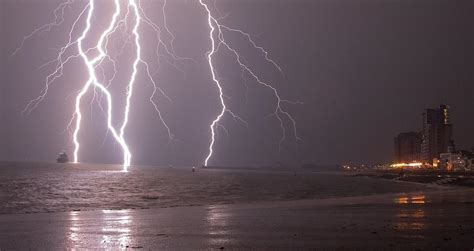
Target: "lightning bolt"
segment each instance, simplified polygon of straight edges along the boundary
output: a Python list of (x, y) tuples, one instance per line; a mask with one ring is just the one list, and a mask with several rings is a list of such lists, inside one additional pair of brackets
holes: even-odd
[(223, 30), (238, 33), (246, 37), (251, 45), (256, 49), (264, 53), (265, 60), (282, 72), (281, 67), (273, 60), (269, 57), (269, 53), (262, 47), (257, 45), (251, 37), (250, 34), (238, 29), (234, 29), (221, 24), (218, 19), (213, 16), (209, 5), (202, 0), (198, 0), (201, 6), (205, 9), (207, 16), (207, 20), (209, 28), (209, 38), (211, 42), (211, 49), (207, 53), (207, 58), (213, 81), (218, 89), (221, 108), (220, 112), (210, 125), (211, 137), (208, 154), (204, 161), (204, 165), (207, 166), (214, 153), (214, 147), (216, 140), (216, 129), (223, 126), (219, 123), (226, 113), (232, 116), (233, 118), (246, 123), (243, 119), (230, 110), (225, 102), (223, 88), (217, 76), (216, 70), (214, 66), (213, 59), (214, 55), (223, 47), (233, 54), (242, 71), (246, 72), (260, 85), (270, 90), (275, 98), (276, 100), (275, 109), (271, 115), (276, 117), (279, 123), (282, 133), (279, 143), (279, 151), (287, 136), (284, 122), (284, 118), (288, 119), (291, 123), (295, 139), (301, 140), (297, 133), (297, 126), (296, 121), (288, 111), (284, 109), (282, 105), (285, 103), (292, 104), (300, 104), (301, 102), (287, 100), (282, 98), (277, 89), (270, 84), (264, 81), (246, 64), (242, 61), (239, 52), (231, 46), (225, 38)]
[(19, 47), (15, 49), (13, 53), (11, 55), (12, 57), (16, 55), (23, 47), (26, 41), (33, 37), (34, 35), (43, 33), (51, 31), (54, 27), (58, 27), (59, 26), (64, 22), (64, 18), (65, 12), (67, 7), (71, 7), (69, 6), (74, 3), (74, 0), (67, 0), (69, 1), (59, 4), (57, 7), (53, 12), (55, 19), (52, 23), (45, 24), (37, 28), (32, 32), (28, 35), (24, 36)]
[[(133, 97), (137, 77), (142, 66), (144, 74), (149, 80), (153, 89), (149, 97), (149, 101), (167, 132), (170, 143), (174, 140), (174, 136), (155, 100), (158, 96), (172, 102), (171, 98), (161, 89), (154, 79), (158, 71), (152, 72), (150, 65), (142, 56), (140, 25), (144, 24), (151, 28), (155, 33), (157, 41), (155, 48), (155, 55), (159, 66), (162, 59), (179, 71), (185, 74), (178, 66), (176, 62), (184, 60), (197, 63), (195, 59), (177, 56), (174, 47), (175, 36), (168, 27), (166, 14), (167, 0), (163, 0), (161, 11), (163, 26), (158, 25), (149, 17), (141, 6), (140, 0), (113, 0), (114, 10), (112, 17), (106, 28), (101, 32), (98, 40), (91, 48), (85, 48), (83, 41), (89, 37), (93, 22), (97, 0), (89, 0), (74, 20), (69, 30), (68, 40), (59, 50), (56, 57), (40, 66), (40, 68), (55, 64), (54, 70), (46, 76), (41, 94), (27, 104), (21, 114), (28, 115), (37, 108), (47, 95), (50, 87), (55, 81), (63, 76), (64, 67), (73, 60), (81, 59), (87, 69), (88, 79), (77, 93), (75, 100), (74, 112), (67, 126), (68, 130), (74, 126), (72, 135), (74, 147), (74, 162), (78, 164), (81, 146), (79, 137), (82, 125), (83, 113), (81, 109), (84, 96), (93, 90), (91, 106), (96, 102), (104, 114), (107, 126), (106, 137), (110, 132), (114, 139), (121, 147), (123, 154), (123, 170), (127, 171), (132, 159), (132, 154), (126, 140), (126, 130), (129, 124)], [(228, 136), (228, 132), (221, 122), (226, 115), (248, 127), (248, 123), (228, 106), (225, 101), (228, 98), (225, 93), (214, 64), (214, 58), (220, 50), (226, 50), (234, 56), (235, 62), (239, 65), (242, 75), (246, 74), (254, 79), (255, 83), (269, 90), (275, 99), (274, 110), (270, 115), (275, 117), (278, 122), (282, 133), (279, 143), (279, 150), (287, 137), (285, 123), (290, 122), (294, 139), (299, 140), (295, 118), (285, 109), (284, 104), (297, 104), (301, 103), (284, 99), (273, 85), (267, 82), (242, 60), (241, 55), (226, 38), (226, 33), (238, 34), (244, 37), (253, 48), (261, 53), (266, 61), (274, 67), (283, 75), (282, 68), (270, 57), (269, 52), (255, 42), (249, 33), (224, 25), (212, 14), (210, 6), (203, 0), (196, 0), (205, 10), (209, 30), (210, 50), (206, 53), (206, 57), (214, 85), (217, 87), (220, 108), (219, 112), (209, 126), (211, 135), (208, 153), (203, 163), (206, 167), (214, 154), (218, 128), (222, 128)], [(134, 57), (131, 66), (132, 70), (126, 86), (125, 106), (123, 112), (123, 119), (117, 128), (113, 125), (114, 103), (113, 97), (108, 89), (116, 79), (118, 58), (128, 45), (133, 49)], [(23, 38), (20, 45), (12, 54), (13, 57), (22, 49), (26, 41), (37, 34), (50, 31), (54, 28), (61, 26), (64, 22), (66, 10), (74, 4), (75, 0), (67, 0), (59, 5), (53, 12), (55, 18), (53, 22), (41, 26)], [(85, 18), (85, 26), (78, 37), (74, 39), (79, 23)], [(107, 77), (106, 71), (102, 64), (111, 64), (113, 72), (111, 77)], [(123, 40), (122, 44), (117, 50), (115, 42), (118, 38)], [(113, 56), (109, 51), (110, 43), (117, 53)], [(106, 109), (101, 105), (104, 97), (106, 102)], [(129, 28), (129, 21), (134, 24)], [(168, 41), (164, 40), (163, 36), (167, 37)], [(121, 37), (116, 38), (117, 32)]]
[[(171, 100), (154, 80), (149, 65), (141, 56), (141, 51), (139, 27), (142, 21), (157, 31), (158, 44), (156, 54), (160, 56), (159, 48), (164, 48), (168, 56), (175, 60), (187, 59), (178, 57), (174, 53), (174, 49), (171, 44), (171, 49), (160, 39), (161, 28), (149, 19), (141, 7), (139, 1), (133, 0), (128, 0), (126, 14), (120, 19), (122, 4), (120, 0), (114, 0), (114, 12), (107, 28), (100, 34), (100, 38), (92, 48), (84, 48), (83, 41), (87, 38), (92, 25), (96, 2), (95, 0), (89, 0), (87, 4), (76, 18), (70, 28), (68, 42), (60, 49), (56, 58), (45, 63), (40, 68), (56, 63), (55, 70), (46, 77), (44, 86), (39, 96), (28, 103), (22, 113), (28, 115), (45, 99), (51, 85), (62, 76), (65, 65), (74, 59), (81, 58), (87, 68), (89, 78), (77, 94), (75, 101), (75, 109), (67, 128), (75, 127), (72, 135), (74, 147), (74, 162), (78, 163), (81, 146), (79, 136), (81, 129), (83, 114), (81, 107), (83, 97), (93, 88), (93, 96), (90, 107), (96, 101), (106, 117), (107, 125), (107, 134), (110, 132), (117, 143), (121, 146), (123, 153), (123, 170), (126, 171), (131, 164), (132, 155), (125, 139), (126, 129), (128, 125), (134, 88), (140, 65), (144, 65), (148, 77), (154, 88), (149, 100), (167, 131), (171, 142), (173, 135), (154, 99), (157, 92), (170, 101)], [(132, 64), (132, 72), (126, 88), (126, 97), (122, 123), (118, 130), (112, 125), (113, 103), (112, 95), (108, 90), (117, 75), (116, 58), (123, 53), (124, 48), (133, 41), (135, 52), (135, 58)], [(12, 57), (21, 50), (27, 40), (39, 33), (43, 33), (61, 25), (64, 21), (65, 9), (74, 3), (74, 0), (70, 0), (60, 4), (54, 11), (55, 21), (41, 26), (28, 35), (24, 37), (20, 45), (12, 54)], [(114, 58), (108, 52), (109, 41), (113, 33), (120, 32), (125, 41)], [(102, 80), (106, 82), (105, 70), (101, 65), (106, 62), (110, 62), (113, 67), (113, 74), (105, 86), (99, 79), (98, 75), (99, 69), (102, 74)], [(72, 39), (77, 28), (78, 24), (85, 15), (85, 27), (78, 38)], [(131, 34), (128, 34), (128, 19), (133, 15), (134, 23)], [(164, 28), (172, 38), (171, 43), (175, 39), (166, 23), (166, 16)], [(104, 110), (101, 100), (104, 96), (108, 107)], [(77, 44), (77, 52), (69, 53), (69, 52)], [(165, 14), (166, 1), (161, 9)], [(93, 57), (88, 56), (96, 51), (97, 55)]]
[[(89, 8), (87, 17), (86, 26), (82, 34), (77, 41), (79, 53), (87, 67), (89, 75), (89, 78), (81, 90), (76, 98), (75, 111), (76, 126), (73, 135), (73, 141), (75, 146), (74, 155), (74, 162), (78, 164), (80, 145), (78, 135), (81, 128), (82, 113), (81, 112), (81, 100), (88, 91), (92, 84), (99, 89), (106, 96), (107, 104), (107, 126), (110, 132), (111, 131), (114, 138), (119, 143), (123, 150), (124, 159), (123, 164), (124, 172), (129, 167), (132, 155), (131, 154), (129, 148), (124, 139), (124, 130), (128, 120), (129, 102), (129, 98), (131, 95), (131, 86), (135, 78), (134, 75), (130, 81), (127, 100), (126, 116), (119, 135), (112, 124), (112, 96), (105, 86), (98, 81), (95, 70), (96, 64), (102, 60), (106, 55), (103, 46), (104, 41), (108, 35), (114, 28), (121, 10), (119, 0), (115, 0), (115, 12), (109, 26), (101, 35), (95, 47), (99, 51), (99, 55), (91, 59), (86, 54), (86, 52), (83, 47), (83, 41), (86, 37), (91, 27), (91, 20), (94, 10), (95, 0), (89, 0)], [(139, 24), (139, 17), (137, 16), (137, 22), (134, 34)], [(134, 74), (136, 71), (136, 63), (134, 63)], [(135, 4), (134, 1), (130, 1), (130, 4)], [(139, 48), (138, 51), (137, 56), (139, 53)]]

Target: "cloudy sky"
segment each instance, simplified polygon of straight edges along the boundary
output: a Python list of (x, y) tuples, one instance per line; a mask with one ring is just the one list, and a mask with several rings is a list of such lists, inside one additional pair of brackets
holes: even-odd
[[(305, 103), (284, 106), (294, 116), (301, 141), (297, 142), (292, 135), (289, 121), (285, 122), (288, 136), (279, 152), (278, 147), (281, 131), (277, 120), (269, 115), (276, 104), (270, 91), (261, 87), (247, 74), (243, 73), (230, 53), (224, 50), (215, 55), (215, 63), (229, 107), (248, 122), (248, 127), (226, 115), (219, 130), (211, 165), (261, 165), (282, 163), (301, 163), (384, 162), (393, 159), (393, 137), (401, 131), (420, 131), (422, 110), (445, 102), (451, 106), (455, 140), (458, 146), (468, 148), (474, 145), (474, 87), (473, 83), (474, 47), (474, 3), (470, 1), (437, 0), (221, 0), (210, 3), (214, 16), (222, 17), (220, 23), (249, 32), (258, 44), (266, 48), (283, 70), (282, 74), (264, 60), (264, 55), (250, 46), (244, 37), (230, 33), (225, 35), (231, 44), (240, 51), (243, 58), (261, 78), (277, 88), (283, 98)], [(60, 2), (51, 0), (0, 0), (1, 97), (0, 102), (0, 159), (52, 161), (60, 150), (73, 151), (70, 132), (66, 129), (74, 108), (74, 97), (87, 79), (86, 69), (80, 60), (74, 60), (64, 68), (64, 76), (54, 83), (44, 101), (28, 117), (21, 114), (28, 101), (38, 96), (44, 85), (44, 78), (54, 69), (54, 65), (40, 66), (54, 58), (58, 50), (67, 40), (70, 25), (88, 2), (78, 0), (66, 11), (64, 25), (30, 38), (16, 55), (10, 56), (21, 43), (23, 37), (42, 24), (55, 20), (52, 12)], [(197, 1), (170, 1), (166, 10), (168, 26), (175, 36), (174, 49), (178, 56), (193, 59), (173, 61), (168, 57), (155, 57), (156, 37), (152, 29), (144, 25), (140, 28), (144, 50), (143, 56), (150, 64), (155, 80), (171, 100), (159, 95), (155, 98), (176, 140), (171, 141), (148, 100), (152, 89), (142, 66), (137, 80), (131, 113), (131, 120), (126, 136), (134, 155), (133, 163), (151, 165), (201, 165), (207, 154), (210, 134), (209, 124), (219, 112), (218, 92), (212, 81), (205, 54), (210, 47), (206, 13)], [(82, 146), (80, 157), (83, 162), (121, 163), (121, 150), (106, 131), (104, 116), (96, 102), (91, 105), (92, 94), (83, 99), (84, 125), (80, 135)], [(119, 124), (124, 103), (125, 86), (133, 54), (130, 46), (126, 46), (121, 58), (119, 74), (110, 87), (114, 97), (114, 124)], [(97, 8), (92, 33), (103, 30), (111, 16), (110, 3), (102, 2)], [(161, 1), (142, 0), (147, 16), (162, 25)], [(91, 35), (85, 43), (91, 45), (97, 37)], [(82, 21), (74, 34), (78, 35), (83, 27)], [(121, 37), (116, 35), (117, 45), (121, 44)], [(164, 36), (168, 44), (170, 37)]]

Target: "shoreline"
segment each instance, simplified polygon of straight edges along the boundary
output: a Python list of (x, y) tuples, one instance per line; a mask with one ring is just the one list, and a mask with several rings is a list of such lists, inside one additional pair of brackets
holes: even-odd
[[(379, 203), (383, 201), (390, 203), (384, 198), (398, 196), (409, 196), (423, 193), (424, 194), (435, 194), (439, 192), (444, 192), (448, 191), (457, 192), (467, 192), (472, 190), (474, 196), (474, 189), (464, 188), (455, 188), (439, 186), (439, 189), (435, 191), (427, 191), (421, 190), (417, 191), (375, 194), (362, 195), (338, 197), (331, 197), (307, 199), (271, 200), (266, 200), (246, 202), (225, 203), (217, 204), (201, 204), (179, 205), (166, 206), (149, 208), (100, 208), (81, 210), (52, 211), (48, 212), (32, 212), (10, 213), (4, 213), (0, 214), (0, 217), (11, 215), (25, 215), (48, 214), (79, 212), (91, 212), (107, 210), (108, 211), (115, 211), (130, 210), (134, 211), (145, 210), (155, 210), (175, 208), (198, 207), (217, 207), (234, 206), (243, 207), (257, 205), (271, 206), (276, 203), (279, 206), (288, 204), (295, 205), (299, 205), (310, 204), (319, 206), (328, 205), (336, 205), (346, 203), (359, 203), (368, 202), (368, 199), (377, 199)], [(423, 186), (425, 185), (421, 184), (419, 185)]]
[(59, 171), (56, 167), (38, 168), (28, 165), (23, 170), (11, 168), (2, 174), (6, 185), (13, 197), (3, 194), (5, 214), (0, 215), (0, 250), (58, 250), (85, 249), (204, 250), (212, 249), (241, 250), (336, 249), (469, 249), (474, 235), (474, 189), (457, 186), (444, 186), (369, 177), (352, 177), (347, 173), (320, 174), (311, 172), (297, 173), (287, 172), (227, 170), (214, 170), (198, 169), (194, 172), (181, 168), (165, 168), (154, 170), (137, 168), (128, 173), (109, 172), (117, 168), (91, 165), (80, 165), (76, 168)]
[(43, 212), (89, 211), (97, 209), (138, 209), (163, 208), (194, 205), (233, 204), (268, 201), (272, 202), (349, 197), (376, 194), (429, 190), (424, 184), (411, 184), (377, 179), (353, 178), (342, 172), (308, 172), (249, 170), (217, 169), (198, 169), (194, 172), (186, 168), (136, 168), (127, 173), (111, 172), (119, 166), (88, 165), (80, 164), (73, 168), (57, 169), (58, 165), (36, 164), (19, 164), (6, 169), (0, 169), (0, 182), (7, 193), (0, 194), (0, 214), (33, 214)]
[(128, 248), (149, 250), (164, 249), (253, 249), (264, 250), (309, 248), (330, 249), (364, 248), (375, 249), (385, 248), (398, 249), (473, 248), (471, 243), (474, 236), (474, 189), (450, 189), (444, 190), (402, 193), (310, 200), (246, 203), (238, 204), (176, 207), (132, 210), (103, 210), (50, 213), (0, 215), (0, 249), (38, 249), (42, 250), (79, 248), (124, 249)]
[[(270, 206), (274, 204), (278, 206), (289, 204), (292, 205), (300, 205), (309, 204), (317, 206), (332, 205), (336, 205), (346, 203), (352, 203), (370, 204), (372, 200), (377, 200), (379, 204), (384, 200), (386, 204), (392, 202), (386, 198), (390, 197), (405, 196), (420, 194), (436, 194), (442, 192), (446, 193), (467, 192), (472, 191), (474, 196), (474, 189), (470, 188), (462, 187), (435, 185), (415, 182), (390, 180), (389, 182), (406, 183), (410, 183), (420, 187), (420, 190), (416, 190), (407, 192), (376, 193), (372, 194), (347, 196), (333, 196), (318, 198), (296, 199), (263, 200), (238, 202), (229, 203), (231, 202), (215, 203), (197, 203), (186, 205), (174, 205), (139, 208), (132, 207), (124, 208), (93, 208), (43, 212), (44, 211), (34, 212), (6, 213), (0, 213), (0, 217), (10, 215), (25, 215), (48, 214), (66, 213), (75, 212), (90, 212), (107, 210), (112, 211), (131, 210), (135, 211), (144, 210), (155, 210), (176, 208), (197, 207), (217, 207), (234, 206), (241, 207), (257, 205), (261, 205)], [(362, 176), (361, 177), (372, 179), (376, 179), (374, 177)], [(431, 191), (427, 190), (430, 188), (434, 188), (437, 190)], [(343, 173), (336, 175), (344, 175)]]
[(347, 175), (354, 177), (366, 177), (378, 179), (383, 179), (395, 181), (406, 182), (414, 184), (416, 183), (436, 186), (449, 187), (465, 187), (474, 188), (474, 173), (456, 172), (432, 171), (419, 170), (411, 171), (406, 171), (400, 176), (399, 171), (391, 170), (374, 170), (372, 171), (350, 172), (346, 172)]
[[(429, 191), (423, 190), (404, 192), (387, 193), (337, 197), (331, 197), (307, 199), (273, 200), (267, 200), (244, 202), (213, 204), (201, 204), (177, 205), (148, 208), (99, 208), (83, 210), (72, 210), (62, 211), (40, 212), (8, 213), (0, 214), (0, 217), (7, 216), (33, 215), (42, 214), (63, 214), (81, 212), (117, 211), (125, 211), (158, 210), (178, 208), (209, 207), (251, 207), (256, 205), (268, 207), (276, 207), (292, 205), (330, 206), (353, 205), (359, 205), (374, 204), (375, 200), (377, 205), (384, 204), (392, 204), (394, 198), (419, 196), (421, 193), (424, 196), (433, 196), (438, 194), (442, 194), (445, 196), (458, 193), (472, 193), (474, 198), (474, 189), (472, 188), (447, 186), (435, 186), (436, 190)], [(420, 183), (414, 183), (424, 187), (430, 187), (433, 185)], [(399, 181), (403, 183), (407, 181)]]

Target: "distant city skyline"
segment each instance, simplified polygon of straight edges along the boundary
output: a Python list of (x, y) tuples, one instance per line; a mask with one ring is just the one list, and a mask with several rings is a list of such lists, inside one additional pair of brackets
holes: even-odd
[(453, 126), (450, 115), (451, 111), (450, 106), (446, 104), (442, 104), (435, 108), (426, 108), (422, 114), (422, 127), (421, 131), (401, 132), (394, 140), (394, 159), (395, 163), (403, 163), (418, 162), (432, 164), (439, 160), (440, 154), (450, 152), (450, 147), (454, 149), (453, 130)]

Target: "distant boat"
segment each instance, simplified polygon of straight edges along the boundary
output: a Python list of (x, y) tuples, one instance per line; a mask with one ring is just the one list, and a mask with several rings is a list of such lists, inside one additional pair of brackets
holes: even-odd
[(68, 163), (69, 161), (68, 155), (63, 151), (59, 153), (59, 157), (57, 159), (57, 163)]

